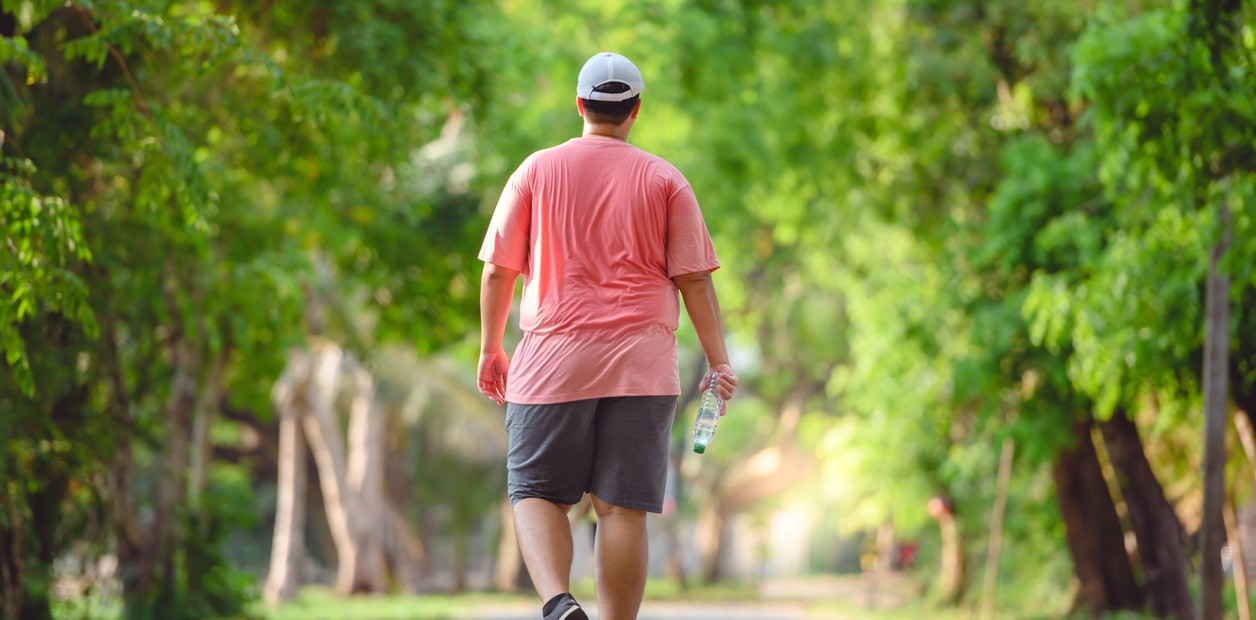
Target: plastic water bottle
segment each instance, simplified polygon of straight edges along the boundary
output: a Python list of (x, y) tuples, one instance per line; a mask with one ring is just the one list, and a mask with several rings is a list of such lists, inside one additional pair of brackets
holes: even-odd
[(719, 373), (712, 373), (707, 388), (703, 393), (698, 413), (694, 423), (692, 434), (694, 439), (693, 452), (703, 454), (706, 448), (714, 438), (723, 402), (716, 387)]

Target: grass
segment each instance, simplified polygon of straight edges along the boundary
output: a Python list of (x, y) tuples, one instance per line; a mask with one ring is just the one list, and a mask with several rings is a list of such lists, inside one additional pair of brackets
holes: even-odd
[(322, 587), (306, 587), (301, 590), (295, 599), (272, 610), (259, 603), (256, 608), (259, 616), (271, 620), (420, 620), (435, 620), (454, 617), (473, 609), (481, 610), (496, 607), (525, 607), (535, 603), (532, 596), (485, 593), (468, 593), (457, 595), (432, 594), (424, 595), (359, 596), (348, 599), (338, 597), (330, 589)]
[[(272, 620), (436, 620), (459, 617), (470, 610), (510, 609), (527, 608), (535, 604), (532, 596), (482, 593), (467, 593), (459, 595), (432, 594), (428, 595), (395, 595), (339, 597), (328, 587), (310, 586), (301, 589), (296, 598), (276, 608), (271, 608), (260, 602), (255, 603), (250, 610), (254, 618)], [(124, 616), (120, 598), (94, 600), (75, 599), (53, 602), (53, 618), (60, 620), (122, 620)]]
[(117, 598), (106, 598), (98, 596), (92, 596), (87, 598), (79, 598), (64, 600), (53, 600), (52, 605), (52, 618), (60, 620), (120, 620), (124, 617), (121, 599)]

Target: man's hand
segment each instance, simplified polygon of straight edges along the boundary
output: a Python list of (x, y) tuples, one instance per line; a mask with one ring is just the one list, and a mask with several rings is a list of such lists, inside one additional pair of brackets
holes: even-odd
[(721, 408), (720, 415), (726, 415), (727, 401), (732, 398), (739, 384), (739, 380), (736, 374), (728, 363), (718, 363), (710, 367), (710, 371), (704, 376), (699, 386), (699, 391), (705, 391), (714, 373), (718, 373), (716, 384), (717, 390), (724, 402)]
[(499, 405), (505, 404), (506, 383), (509, 366), (509, 360), (507, 354), (503, 351), (499, 350), (491, 352), (481, 352), (478, 364), (478, 387), (480, 392)]

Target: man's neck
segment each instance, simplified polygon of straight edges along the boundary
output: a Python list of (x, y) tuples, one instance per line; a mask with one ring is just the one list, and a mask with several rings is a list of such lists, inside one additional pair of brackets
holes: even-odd
[(626, 142), (629, 131), (628, 122), (618, 126), (607, 124), (593, 124), (585, 123), (582, 135), (582, 137), (595, 136), (599, 136), (611, 138)]

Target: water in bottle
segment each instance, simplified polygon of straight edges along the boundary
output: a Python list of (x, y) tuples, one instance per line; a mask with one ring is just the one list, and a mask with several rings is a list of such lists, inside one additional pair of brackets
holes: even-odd
[(706, 448), (714, 438), (719, 417), (723, 402), (716, 387), (719, 373), (712, 373), (707, 388), (703, 393), (699, 410), (693, 426), (694, 453), (703, 454)]

